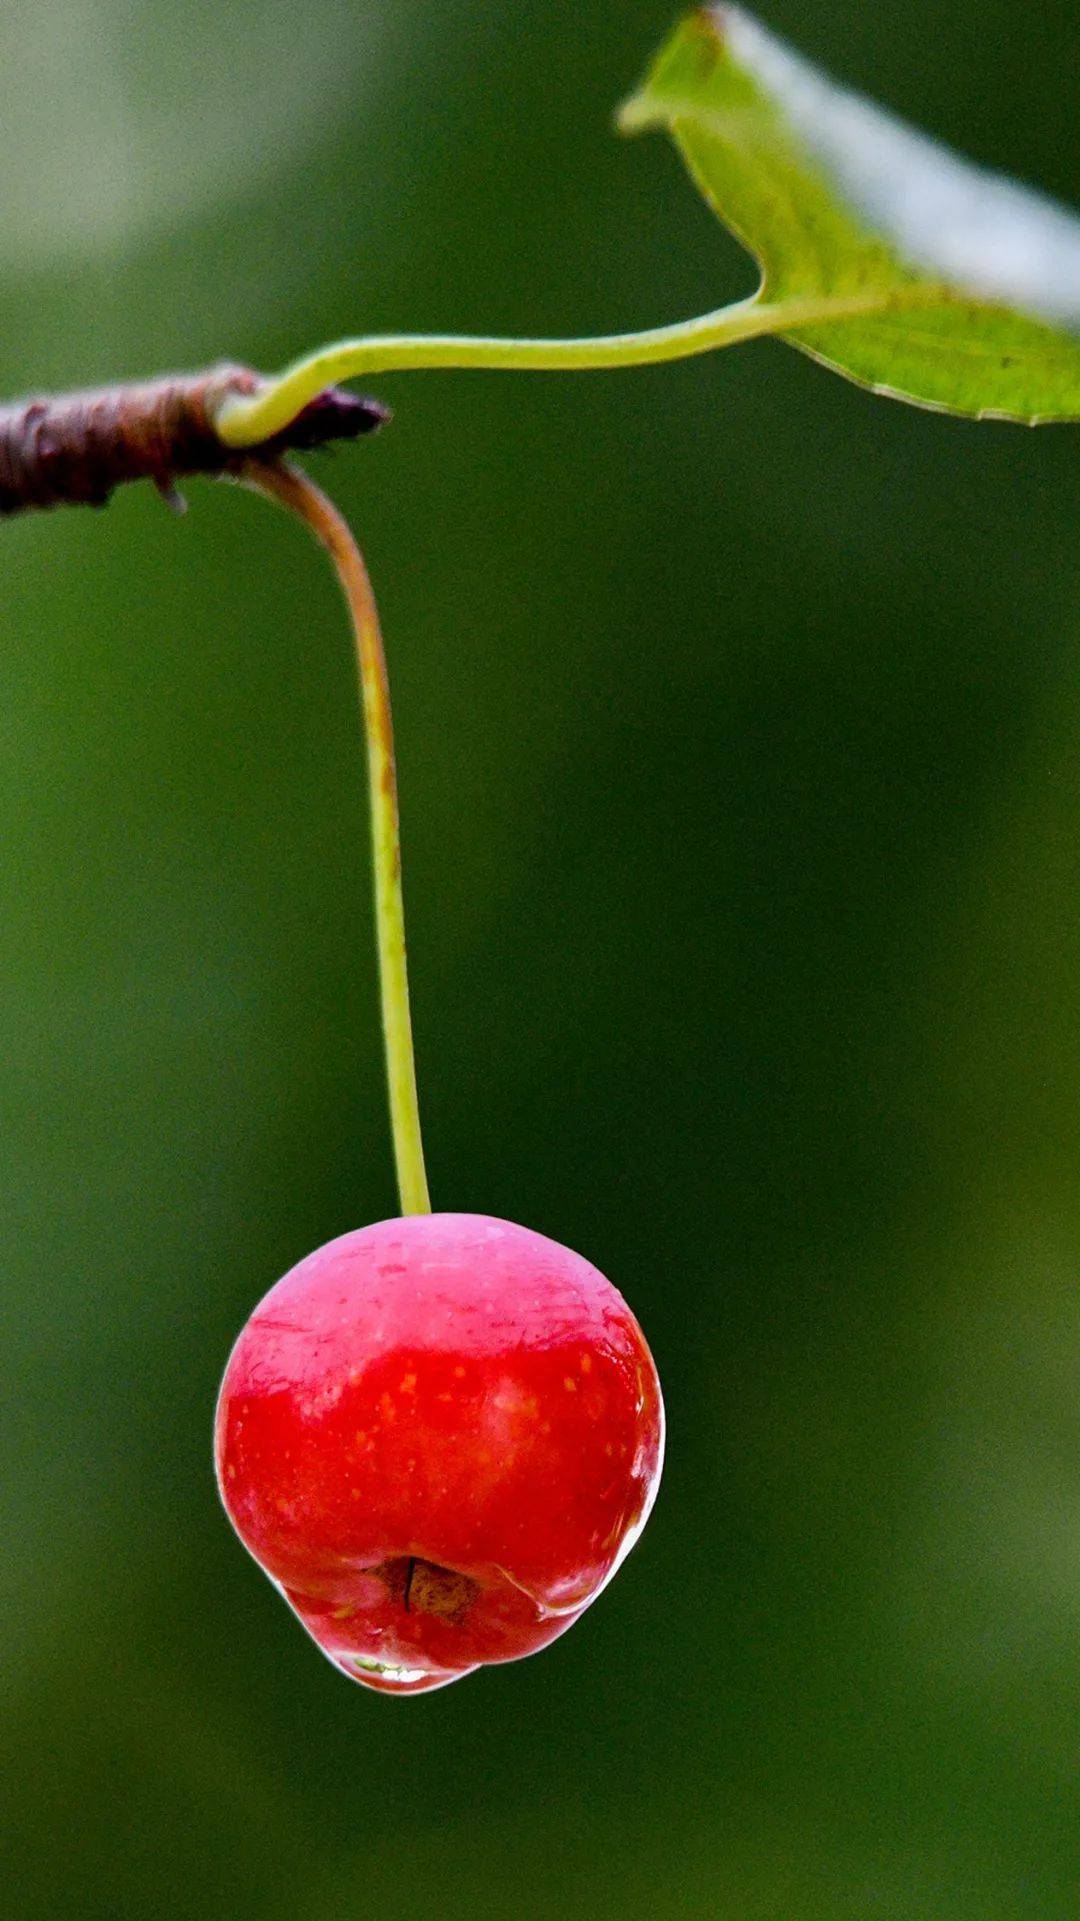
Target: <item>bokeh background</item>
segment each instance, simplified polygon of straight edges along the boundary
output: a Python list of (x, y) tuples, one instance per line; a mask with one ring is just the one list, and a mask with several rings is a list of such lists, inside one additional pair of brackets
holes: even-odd
[[(312, 1648), (225, 1526), (210, 1473), (210, 1412), (228, 1345), (259, 1294), (312, 1245), (394, 1208), (378, 1041), (362, 779), (350, 648), (332, 580), (301, 531), (234, 489), (194, 484), (186, 521), (131, 489), (106, 512), (35, 517), (3, 527), (0, 670), (0, 1321), (4, 1909), (24, 1921), (364, 1921), (383, 1913), (540, 1921), (1071, 1921), (1078, 1911), (1080, 1364), (1080, 642), (1076, 440), (1065, 430), (979, 429), (876, 402), (775, 344), (678, 367), (570, 378), (416, 374), (381, 383), (393, 428), (319, 468), (360, 530), (380, 590), (396, 689), (416, 1024), (435, 1203), (518, 1218), (580, 1248), (624, 1288), (648, 1329), (668, 1391), (670, 1464), (651, 1529), (602, 1603), (547, 1655), (410, 1704), (352, 1690)], [(749, 291), (751, 270), (695, 197), (665, 142), (613, 139), (609, 116), (671, 24), (669, 5), (296, 0), (12, 0), (0, 18), (0, 387), (8, 395), (238, 357), (269, 368), (338, 333), (398, 327), (570, 332), (658, 323)], [(1077, 200), (1075, 12), (1068, 0), (915, 0), (892, 10), (836, 0), (772, 0), (769, 22), (842, 75), (980, 158)]]

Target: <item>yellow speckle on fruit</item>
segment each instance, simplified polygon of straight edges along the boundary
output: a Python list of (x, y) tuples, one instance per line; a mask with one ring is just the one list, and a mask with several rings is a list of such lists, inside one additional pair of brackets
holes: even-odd
[(367, 1434), (365, 1430), (357, 1430), (355, 1434), (355, 1443), (358, 1448), (364, 1447), (367, 1441)]
[(457, 1364), (454, 1369), (454, 1377), (458, 1379), (464, 1379), (466, 1372), (464, 1365)]
[(331, 1611), (331, 1618), (335, 1620), (343, 1620), (351, 1617), (355, 1611), (353, 1604), (345, 1604)]
[(569, 1392), (577, 1392), (577, 1383), (573, 1377), (568, 1375), (564, 1379), (564, 1389)]
[(591, 1371), (592, 1365), (592, 1356), (586, 1352), (581, 1354), (579, 1358), (579, 1365), (582, 1373), (587, 1374)]
[(415, 1372), (409, 1372), (403, 1377), (399, 1387), (399, 1392), (403, 1394), (412, 1394), (415, 1392), (417, 1383), (417, 1376)]
[(234, 1464), (229, 1464), (227, 1471), (227, 1477), (231, 1480), (235, 1479), (236, 1475), (236, 1469)]

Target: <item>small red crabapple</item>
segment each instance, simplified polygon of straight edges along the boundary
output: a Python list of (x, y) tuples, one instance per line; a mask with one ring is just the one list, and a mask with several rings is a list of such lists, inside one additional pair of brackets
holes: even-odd
[(378, 1690), (404, 1695), (439, 1688), (487, 1663), (510, 1661), (535, 1652), (567, 1629), (604, 1587), (640, 1533), (655, 1497), (663, 1456), (663, 1407), (656, 1369), (638, 1323), (615, 1287), (581, 1256), (529, 1229), (483, 1216), (443, 1213), (400, 1217), (344, 1235), (305, 1258), (269, 1291), (248, 1320), (229, 1358), (216, 1411), (215, 1456), (221, 1496), (237, 1533), (327, 1656), (352, 1678)]

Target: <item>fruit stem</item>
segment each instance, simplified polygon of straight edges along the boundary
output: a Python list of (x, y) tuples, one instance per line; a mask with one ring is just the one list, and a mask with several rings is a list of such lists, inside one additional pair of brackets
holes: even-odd
[(289, 510), (309, 527), (331, 558), (350, 613), (355, 639), (366, 740), (375, 890), (375, 908), (381, 1008), (395, 1164), (402, 1214), (431, 1213), (421, 1134), (409, 998), (401, 871), (399, 816), (389, 679), (376, 602), (366, 564), (349, 526), (335, 505), (305, 474), (287, 464), (250, 461), (242, 472), (243, 483)]

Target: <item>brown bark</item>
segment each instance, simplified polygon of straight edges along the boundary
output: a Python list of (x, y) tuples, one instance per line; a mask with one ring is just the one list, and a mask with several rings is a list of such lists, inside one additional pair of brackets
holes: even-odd
[(225, 366), (193, 375), (170, 376), (142, 384), (24, 400), (0, 408), (0, 515), (64, 504), (105, 505), (117, 484), (149, 478), (167, 498), (175, 499), (175, 481), (189, 475), (221, 475), (240, 471), (249, 460), (272, 461), (289, 451), (315, 448), (337, 439), (352, 439), (377, 428), (389, 415), (379, 403), (332, 388), (317, 396), (283, 432), (253, 448), (238, 450), (225, 446), (212, 426), (215, 405), (227, 391), (251, 392), (260, 384), (257, 374), (243, 367)]

